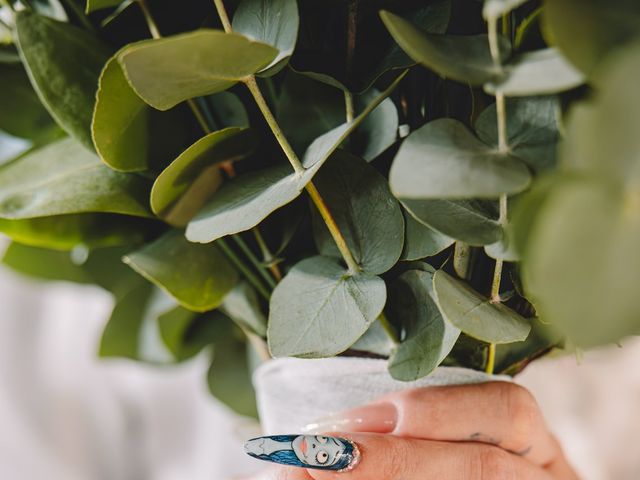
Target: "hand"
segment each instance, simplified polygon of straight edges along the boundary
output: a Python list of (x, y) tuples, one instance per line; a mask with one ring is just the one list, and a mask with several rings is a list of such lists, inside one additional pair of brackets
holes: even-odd
[(428, 479), (451, 480), (574, 480), (578, 478), (567, 462), (558, 443), (547, 428), (534, 397), (525, 389), (515, 384), (504, 382), (491, 382), (484, 384), (425, 388), (395, 393), (384, 397), (375, 403), (317, 423), (311, 428), (331, 436), (344, 437), (356, 443), (361, 451), (361, 461), (352, 471), (343, 473), (277, 466), (251, 480), (423, 480)]

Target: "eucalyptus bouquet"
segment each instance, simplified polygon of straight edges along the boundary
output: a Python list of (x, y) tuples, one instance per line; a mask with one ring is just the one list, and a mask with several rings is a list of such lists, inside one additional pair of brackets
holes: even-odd
[(213, 354), (208, 380), (212, 393), (244, 414), (254, 413), (248, 371), (262, 358), (287, 356), (310, 358), (349, 355), (388, 358), (390, 375), (407, 382), (427, 375), (442, 364), (514, 375), (534, 359), (558, 347), (584, 348), (639, 332), (640, 158), (640, 4), (635, 0), (404, 0), (195, 0), (176, 2), (153, 0), (67, 0), (2, 0), (0, 31), (0, 130), (26, 140), (24, 152), (0, 165), (0, 230), (13, 239), (3, 262), (16, 270), (42, 278), (97, 284), (114, 294), (115, 307), (103, 333), (99, 354), (162, 363), (182, 362), (206, 348)]

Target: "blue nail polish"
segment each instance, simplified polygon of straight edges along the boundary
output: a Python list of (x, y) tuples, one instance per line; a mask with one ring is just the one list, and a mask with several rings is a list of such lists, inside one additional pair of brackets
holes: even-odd
[(331, 470), (341, 472), (348, 471), (354, 468), (360, 460), (360, 453), (357, 446), (349, 440), (343, 438), (309, 435), (282, 435), (259, 437), (245, 442), (245, 452), (254, 458), (284, 465), (313, 469)]

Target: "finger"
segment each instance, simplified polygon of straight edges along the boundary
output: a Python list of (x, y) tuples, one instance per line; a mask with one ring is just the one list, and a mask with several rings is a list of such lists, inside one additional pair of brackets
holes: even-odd
[(390, 394), (371, 405), (353, 410), (308, 426), (306, 430), (321, 431), (339, 431), (390, 433), (400, 436), (445, 441), (471, 441), (492, 444), (525, 457), (539, 465), (544, 465), (554, 460), (560, 453), (557, 443), (552, 439), (534, 397), (524, 388), (510, 382), (490, 382), (482, 384), (422, 388)]
[(314, 480), (304, 469), (288, 467), (277, 467), (271, 467), (255, 475), (248, 477), (242, 477), (232, 480)]
[(369, 434), (347, 434), (349, 438), (357, 444), (361, 453), (361, 458), (358, 464), (353, 470), (341, 473), (319, 470), (308, 470), (309, 475), (315, 480), (423, 480), (429, 478), (444, 480), (552, 480), (551, 476), (542, 468), (520, 457), (494, 446), (477, 443), (450, 443), (397, 437), (391, 435)]

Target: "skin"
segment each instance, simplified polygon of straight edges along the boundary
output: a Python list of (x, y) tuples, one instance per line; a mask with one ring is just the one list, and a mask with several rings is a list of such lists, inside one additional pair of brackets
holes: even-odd
[[(491, 382), (478, 385), (435, 387), (405, 391), (385, 396), (375, 404), (392, 404), (397, 412), (394, 429), (388, 433), (368, 433), (358, 429), (358, 424), (351, 425), (348, 432), (332, 432), (328, 435), (343, 436), (357, 442), (362, 453), (362, 461), (352, 472), (340, 473), (275, 466), (256, 476), (242, 480), (423, 480), (430, 477), (445, 480), (578, 480), (577, 476), (568, 463), (559, 444), (547, 428), (540, 410), (533, 396), (524, 388), (508, 382)], [(374, 431), (378, 431), (365, 421), (360, 425)], [(359, 416), (367, 410), (359, 409)]]

